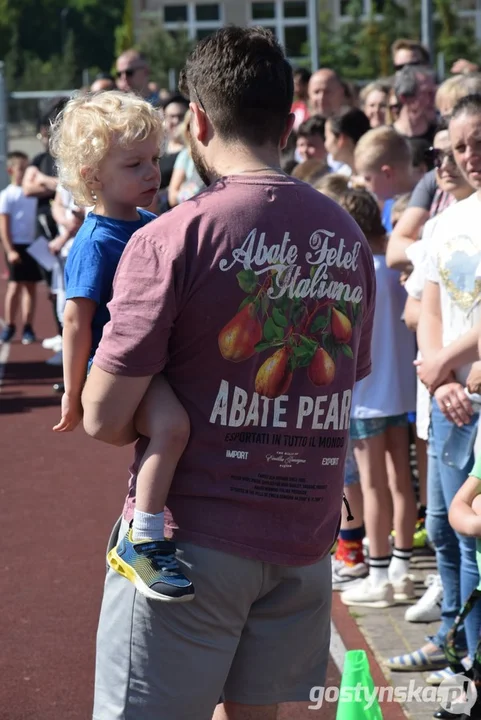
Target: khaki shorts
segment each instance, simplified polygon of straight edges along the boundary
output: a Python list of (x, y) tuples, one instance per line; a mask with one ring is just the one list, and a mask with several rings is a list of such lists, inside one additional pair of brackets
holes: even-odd
[[(195, 584), (196, 596), (192, 602), (177, 604), (150, 601), (139, 595), (131, 583), (109, 568), (107, 573), (97, 639), (95, 696), (93, 720), (210, 720), (220, 697), (228, 701), (249, 705), (267, 705), (285, 702), (308, 701), (311, 687), (324, 685), (329, 653), (331, 601), (331, 555), (314, 564), (303, 567), (285, 567), (243, 558), (189, 543), (178, 543), (178, 556), (185, 572)], [(128, 527), (122, 522), (121, 533)], [(115, 531), (110, 538), (115, 545)]]

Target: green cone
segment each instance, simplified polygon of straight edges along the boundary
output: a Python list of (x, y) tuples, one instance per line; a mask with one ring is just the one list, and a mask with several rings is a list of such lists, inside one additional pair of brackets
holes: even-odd
[(377, 696), (374, 696), (374, 683), (370, 672), (367, 654), (362, 650), (353, 650), (347, 652), (345, 656), (344, 668), (341, 681), (336, 720), (382, 720), (382, 715)]

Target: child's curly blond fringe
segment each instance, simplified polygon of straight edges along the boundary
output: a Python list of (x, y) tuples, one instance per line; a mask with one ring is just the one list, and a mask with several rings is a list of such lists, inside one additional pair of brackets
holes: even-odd
[(116, 91), (109, 91), (96, 94), (82, 95), (71, 99), (57, 118), (51, 129), (50, 151), (57, 162), (60, 184), (72, 192), (75, 202), (82, 206), (92, 205), (92, 194), (85, 180), (96, 170), (114, 144), (128, 149), (135, 143), (143, 141), (154, 134), (159, 136), (159, 152), (163, 139), (163, 122), (159, 112), (148, 103), (135, 95)]

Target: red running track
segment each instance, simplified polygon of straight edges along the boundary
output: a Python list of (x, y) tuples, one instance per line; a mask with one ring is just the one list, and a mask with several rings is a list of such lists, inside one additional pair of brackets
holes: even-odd
[[(52, 392), (52, 385), (60, 376), (60, 371), (45, 364), (51, 353), (42, 349), (40, 343), (25, 347), (17, 339), (11, 344), (6, 364), (0, 365), (0, 511), (2, 536), (0, 602), (0, 720), (88, 720), (91, 716), (95, 638), (105, 567), (105, 547), (110, 530), (121, 509), (125, 493), (131, 450), (107, 447), (86, 437), (80, 428), (72, 434), (56, 435), (51, 428), (58, 421), (60, 398)], [(342, 639), (347, 647), (365, 647), (365, 642), (345, 607), (336, 602), (334, 606), (334, 623), (343, 628)], [(40, 285), (36, 329), (39, 339), (53, 335), (54, 328), (45, 287)], [(332, 661), (329, 668), (327, 685), (338, 685), (341, 675)], [(397, 720), (403, 717), (392, 705), (384, 714), (385, 720)], [(334, 720), (335, 705), (323, 707), (322, 716), (325, 720)], [(371, 662), (379, 679), (380, 671), (371, 654)], [(1, 280), (0, 295), (2, 300), (6, 283)], [(6, 349), (0, 347), (0, 359), (5, 360)]]

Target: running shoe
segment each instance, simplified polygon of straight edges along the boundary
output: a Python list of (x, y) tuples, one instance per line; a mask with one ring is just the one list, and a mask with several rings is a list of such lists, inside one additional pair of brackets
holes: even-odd
[(405, 620), (412, 623), (425, 622), (433, 622), (441, 619), (441, 610), (443, 595), (443, 588), (441, 579), (438, 574), (431, 574), (427, 576), (425, 583), (427, 590), (416, 604), (407, 609), (405, 615)]
[(133, 541), (132, 523), (126, 534), (115, 548), (108, 553), (107, 562), (112, 569), (132, 582), (140, 594), (150, 599), (171, 602), (185, 602), (194, 599), (194, 587), (192, 583), (182, 572), (175, 556), (176, 547), (174, 542), (166, 540), (160, 541), (147, 540)]
[(36, 338), (35, 334), (31, 325), (25, 325), (23, 330), (22, 339), (22, 344), (27, 345), (31, 344), (35, 342), (36, 342)]
[(10, 343), (15, 334), (16, 330), (16, 329), (15, 325), (6, 325), (2, 331), (0, 335), (0, 343)]

